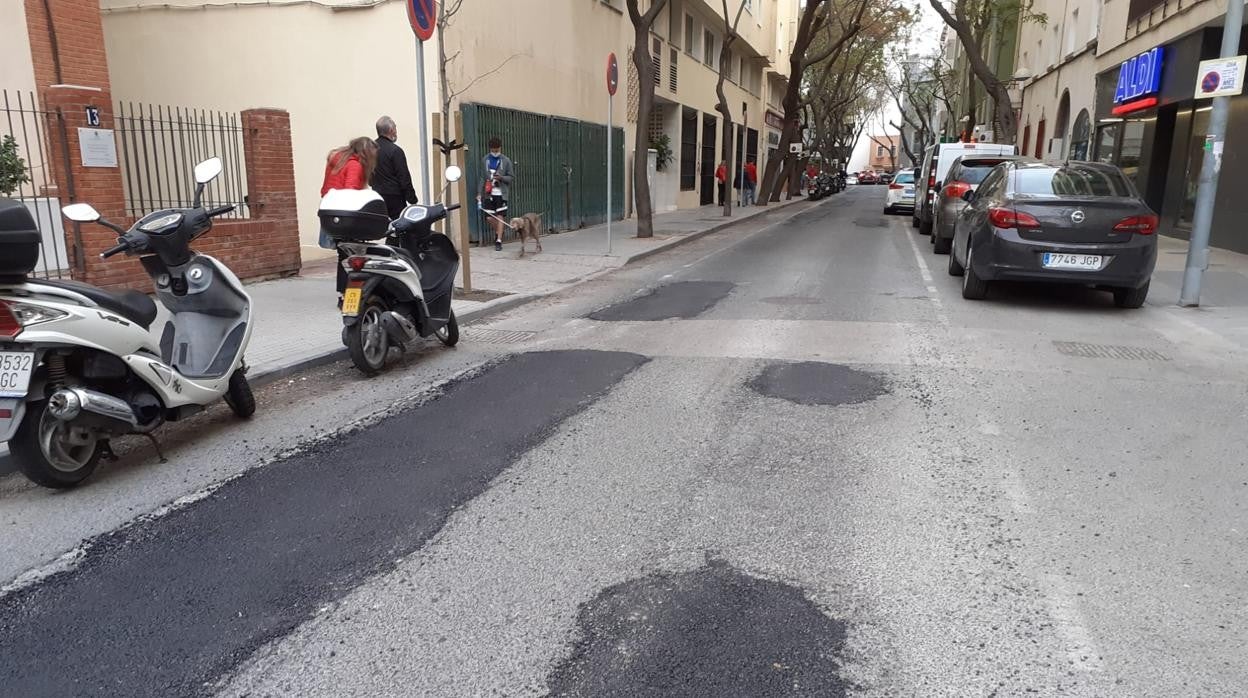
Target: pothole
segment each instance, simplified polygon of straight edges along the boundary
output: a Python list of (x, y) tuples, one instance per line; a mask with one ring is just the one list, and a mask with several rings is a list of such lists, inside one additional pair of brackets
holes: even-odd
[(577, 619), (580, 636), (571, 653), (547, 678), (551, 696), (642, 696), (665, 695), (696, 696), (845, 696), (847, 683), (839, 674), (847, 633), (846, 624), (823, 614), (798, 587), (749, 576), (722, 562), (714, 562), (691, 572), (653, 575), (609, 587), (581, 608)]
[(761, 395), (781, 399), (803, 405), (842, 405), (862, 403), (883, 395), (888, 390), (885, 380), (879, 375), (838, 364), (818, 362), (778, 362), (769, 364), (749, 382), (750, 388)]
[(690, 281), (672, 283), (657, 288), (646, 294), (590, 313), (589, 318), (601, 321), (654, 321), (670, 319), (687, 319), (695, 317), (713, 306), (729, 294), (734, 287), (733, 283), (712, 281)]

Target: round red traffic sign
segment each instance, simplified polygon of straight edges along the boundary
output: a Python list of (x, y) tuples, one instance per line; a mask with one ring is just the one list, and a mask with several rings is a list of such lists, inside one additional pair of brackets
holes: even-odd
[(406, 0), (407, 12), (409, 22), (417, 38), (422, 42), (430, 39), (434, 32), (437, 20), (436, 0)]
[(613, 52), (608, 55), (606, 78), (607, 88), (610, 95), (615, 95), (618, 87), (618, 64), (616, 56)]

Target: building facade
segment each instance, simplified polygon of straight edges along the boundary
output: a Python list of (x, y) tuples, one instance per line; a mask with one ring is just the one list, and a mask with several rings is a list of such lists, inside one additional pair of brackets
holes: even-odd
[(1021, 153), (1045, 160), (1087, 159), (1091, 152), (1093, 121), (1095, 110), (1095, 83), (1090, 77), (1096, 72), (1096, 51), (1102, 1), (1036, 0), (1032, 12), (1044, 15), (1045, 21), (1025, 21), (1020, 26), (1015, 84), (1021, 89), (1018, 148)]
[[(326, 152), (355, 136), (372, 135), (373, 123), (383, 113), (395, 118), (416, 179), (427, 174), (418, 162), (415, 44), (402, 0), (322, 0), (314, 3), (259, 0), (100, 0), (115, 96), (164, 104), (201, 104), (207, 99), (223, 109), (267, 100), (282, 105), (291, 113), (302, 240), (308, 253), (314, 255), (318, 226), (315, 214)], [(611, 122), (623, 132), (623, 200), (611, 212), (617, 218), (632, 212), (631, 179), (638, 75), (630, 59), (634, 33), (623, 0), (537, 0), (511, 3), (464, 2), (444, 35), (452, 115), (477, 107), (499, 108), (509, 118), (569, 121), (600, 126), (607, 121), (606, 58), (611, 51), (619, 57), (621, 86), (612, 106)], [(653, 26), (649, 49), (655, 61), (655, 108), (646, 118), (652, 145), (664, 136), (672, 160), (651, 165), (652, 195), (657, 211), (702, 205), (710, 201), (722, 134), (715, 96), (719, 51), (724, 35), (721, 3), (708, 0), (670, 0)], [(788, 55), (799, 0), (734, 0), (745, 4), (725, 88), (743, 149), (763, 166), (775, 128), (779, 95), (787, 85)], [(543, 200), (533, 188), (555, 188), (571, 165), (533, 142), (508, 142), (503, 151), (516, 154), (519, 187), (528, 186), (534, 201), (559, 201), (559, 192), (551, 191)], [(437, 41), (424, 43), (429, 111), (441, 111)], [(604, 147), (601, 164), (582, 154), (578, 170), (595, 169), (594, 187), (606, 169)], [(461, 200), (477, 187), (465, 182), (457, 193)], [(537, 130), (515, 131), (529, 141)]]
[[(1117, 164), (1132, 176), (1149, 205), (1160, 214), (1162, 233), (1188, 238), (1193, 222), (1197, 185), (1203, 163), (1206, 138), (1212, 100), (1198, 97), (1200, 89), (1199, 61), (1219, 57), (1226, 3), (1202, 0), (1181, 6), (1156, 0), (1105, 3), (1097, 53), (1094, 158)], [(1248, 95), (1232, 97), (1226, 140), (1215, 148), (1221, 151), (1220, 183), (1215, 201), (1211, 240), (1212, 245), (1248, 253), (1248, 236), (1241, 222), (1248, 216), (1248, 200), (1242, 194), (1244, 177), (1248, 177)], [(1248, 52), (1248, 37), (1243, 37), (1237, 53)]]

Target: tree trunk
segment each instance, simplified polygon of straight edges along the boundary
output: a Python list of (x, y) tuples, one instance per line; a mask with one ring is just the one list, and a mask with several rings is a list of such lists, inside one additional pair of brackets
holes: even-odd
[(654, 91), (652, 58), (649, 51), (649, 25), (635, 27), (635, 41), (632, 57), (638, 78), (638, 112), (636, 116), (633, 173), (633, 185), (637, 216), (637, 238), (649, 238), (653, 236), (653, 213), (650, 188), (648, 177), (648, 139), (650, 114), (653, 106), (653, 95)]
[[(1011, 143), (1015, 141), (1017, 126), (1014, 116), (1007, 87), (997, 76), (983, 56), (981, 42), (976, 40), (970, 26), (964, 21), (953, 16), (944, 6), (941, 0), (929, 0), (930, 4), (957, 35), (963, 46), (972, 72), (994, 100), (994, 109), (1002, 126), (1002, 133), (993, 135), (998, 143)], [(968, 130), (973, 129), (974, 123), (968, 125)]]

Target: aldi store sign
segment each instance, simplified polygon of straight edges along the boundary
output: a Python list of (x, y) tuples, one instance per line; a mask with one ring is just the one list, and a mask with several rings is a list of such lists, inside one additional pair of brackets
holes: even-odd
[(1121, 64), (1114, 100), (1113, 114), (1119, 115), (1156, 105), (1164, 59), (1164, 47), (1155, 47), (1149, 51), (1129, 59)]

